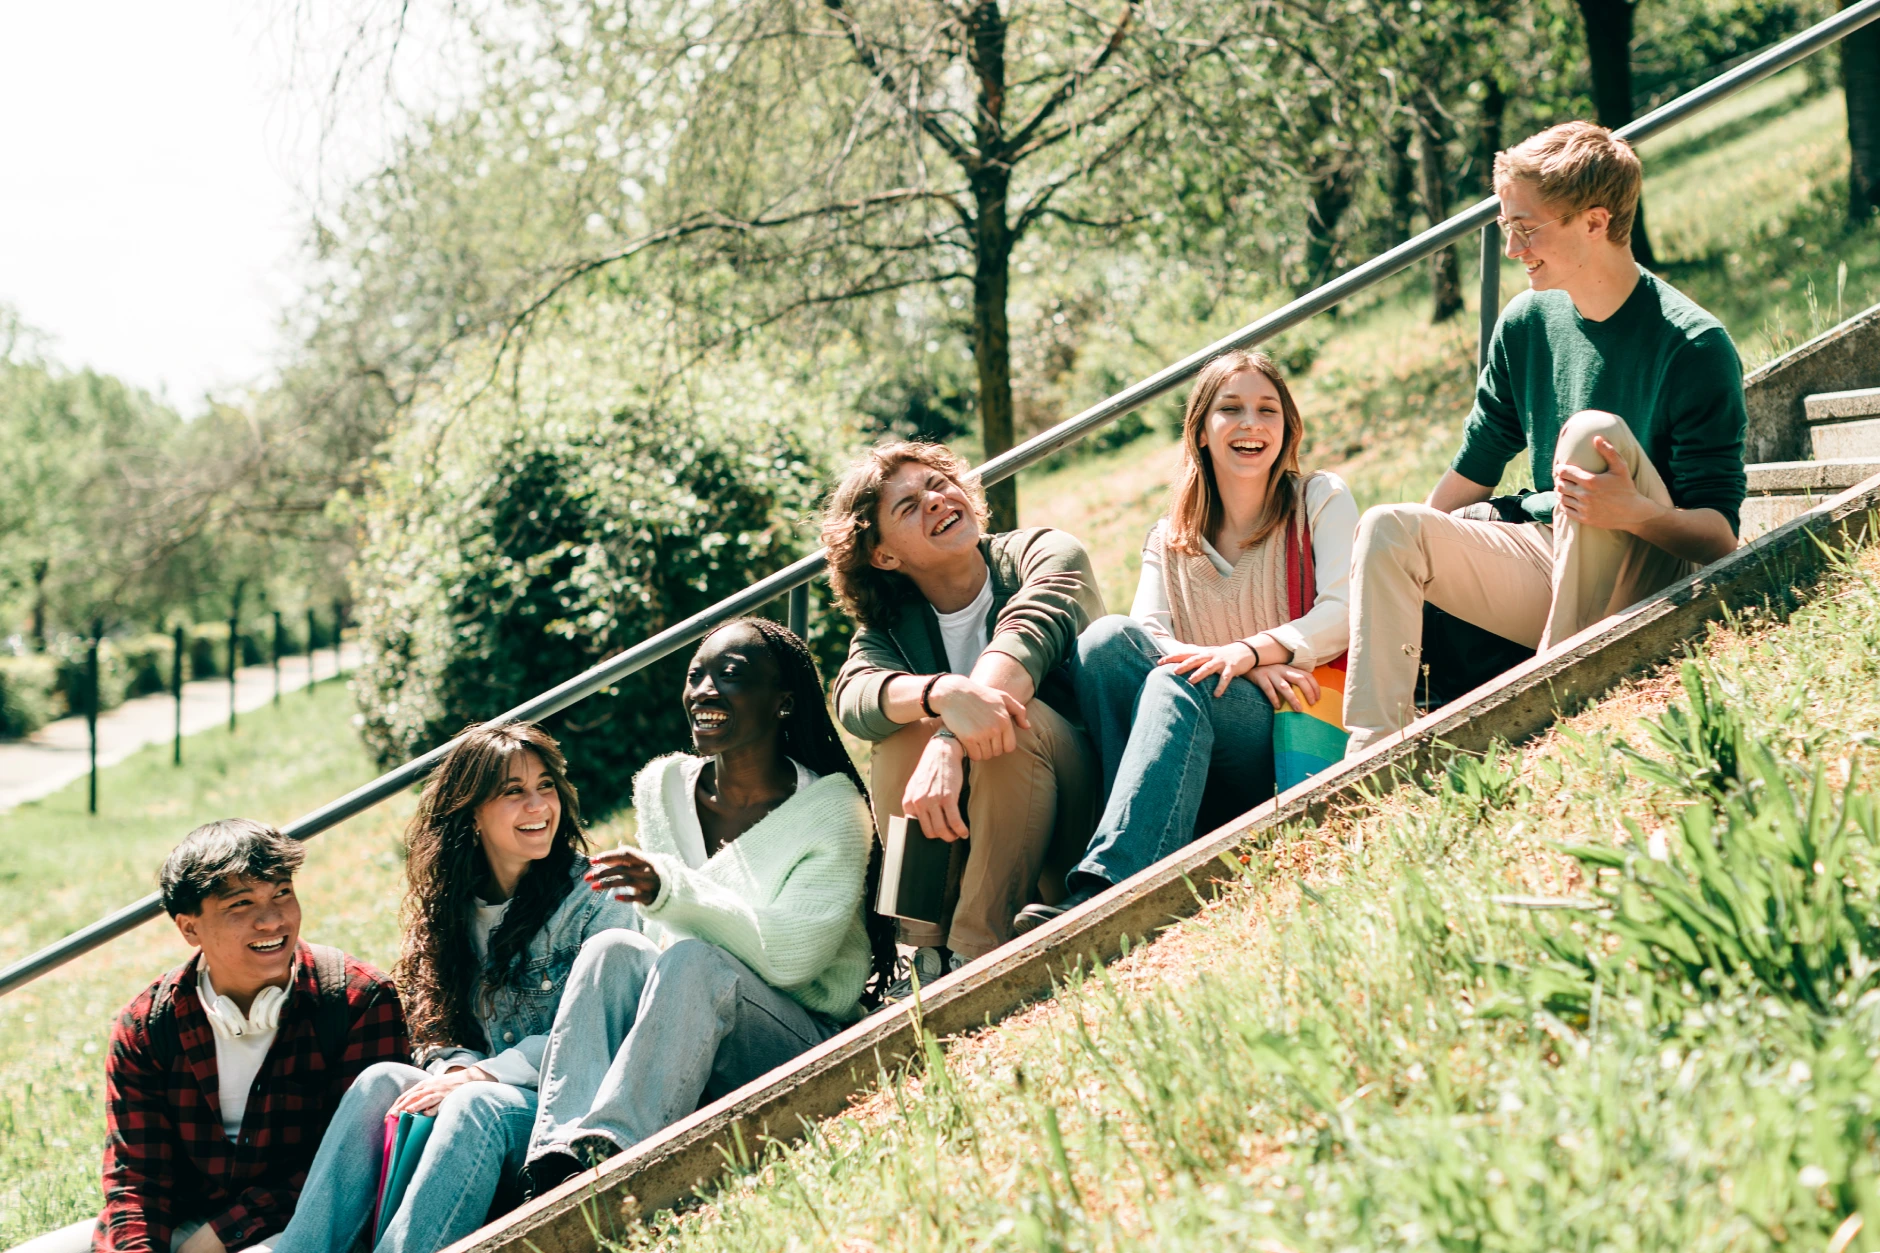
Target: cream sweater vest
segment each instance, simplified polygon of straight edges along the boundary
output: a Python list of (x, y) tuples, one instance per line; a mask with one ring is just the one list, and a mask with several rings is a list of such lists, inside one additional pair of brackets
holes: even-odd
[[(1157, 522), (1144, 546), (1163, 564), (1173, 632), (1177, 639), (1202, 646), (1220, 646), (1277, 628), (1292, 620), (1286, 592), (1286, 527), (1282, 524), (1261, 542), (1241, 551), (1230, 576), (1222, 576), (1206, 555), (1175, 552), (1167, 543), (1167, 518)], [(1304, 486), (1302, 482), (1296, 513), (1297, 523), (1304, 534)]]
[(662, 883), (656, 900), (640, 908), (644, 916), (680, 934), (713, 943), (735, 956), (771, 985), (807, 1008), (846, 1022), (858, 1017), (860, 995), (873, 965), (862, 913), (862, 897), (873, 832), (871, 816), (851, 780), (839, 773), (818, 778), (694, 870), (686, 865), (673, 833), (671, 805), (694, 803), (690, 795), (679, 796), (670, 784), (680, 774), (687, 755), (679, 752), (651, 761), (636, 777), (634, 788), (641, 852), (655, 867)]

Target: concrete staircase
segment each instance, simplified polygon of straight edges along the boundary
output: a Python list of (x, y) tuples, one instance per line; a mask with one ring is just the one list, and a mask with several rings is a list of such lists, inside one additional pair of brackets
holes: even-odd
[(1750, 407), (1750, 455), (1803, 457), (1807, 459), (1765, 461), (1747, 466), (1749, 493), (1742, 510), (1741, 535), (1746, 542), (1768, 532), (1831, 497), (1880, 472), (1880, 306), (1875, 305), (1747, 377), (1746, 396)]

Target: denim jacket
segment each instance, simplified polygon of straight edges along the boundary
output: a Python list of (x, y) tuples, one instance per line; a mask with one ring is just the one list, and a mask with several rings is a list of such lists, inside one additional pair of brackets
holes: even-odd
[(490, 995), (480, 990), (485, 968), (478, 968), (474, 1014), (493, 1052), (487, 1054), (457, 1045), (420, 1050), (419, 1063), (436, 1075), (467, 1065), (482, 1065), (497, 1081), (534, 1088), (547, 1040), (572, 964), (585, 941), (596, 932), (614, 928), (641, 929), (638, 913), (631, 905), (614, 900), (611, 893), (593, 892), (582, 878), (590, 863), (577, 854), (570, 872), (572, 879), (569, 892), (530, 941), (521, 974)]

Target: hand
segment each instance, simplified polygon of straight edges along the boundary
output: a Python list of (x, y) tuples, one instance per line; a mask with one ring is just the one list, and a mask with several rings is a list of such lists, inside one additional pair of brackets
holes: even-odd
[(430, 1077), (404, 1092), (390, 1108), (390, 1113), (433, 1114), (446, 1096), (454, 1089), (470, 1082), (497, 1082), (480, 1064), (452, 1070), (441, 1076)]
[(1173, 667), (1175, 673), (1187, 675), (1191, 684), (1198, 685), (1210, 677), (1219, 676), (1212, 696), (1218, 698), (1225, 694), (1232, 680), (1253, 670), (1257, 662), (1257, 653), (1254, 646), (1244, 641), (1235, 641), (1223, 646), (1180, 646), (1162, 658), (1158, 665)]
[(918, 821), (924, 834), (952, 842), (968, 838), (968, 831), (959, 804), (964, 785), (963, 752), (957, 741), (937, 736), (929, 740), (904, 791), (902, 805), (905, 815)]
[(967, 756), (974, 760), (985, 760), (1016, 750), (1017, 744), (1015, 726), (1030, 730), (1030, 722), (1023, 703), (1005, 691), (976, 681), (969, 676), (949, 675), (936, 684), (929, 701), (946, 727), (956, 735)]
[(649, 905), (658, 898), (662, 883), (654, 866), (635, 850), (626, 845), (594, 856), (584, 877), (592, 890), (603, 892), (613, 892), (615, 899)]
[(1554, 486), (1558, 494), (1558, 511), (1577, 524), (1603, 529), (1631, 532), (1649, 521), (1661, 508), (1639, 493), (1630, 471), (1616, 448), (1602, 436), (1594, 436), (1594, 447), (1607, 462), (1607, 471), (1599, 473), (1571, 465), (1558, 466), (1554, 475)]
[(1247, 677), (1263, 691), (1276, 710), (1289, 706), (1297, 712), (1303, 713), (1321, 698), (1321, 687), (1311, 672), (1282, 663), (1255, 667)]
[(215, 1232), (211, 1224), (205, 1223), (181, 1244), (176, 1253), (226, 1253), (225, 1246)]

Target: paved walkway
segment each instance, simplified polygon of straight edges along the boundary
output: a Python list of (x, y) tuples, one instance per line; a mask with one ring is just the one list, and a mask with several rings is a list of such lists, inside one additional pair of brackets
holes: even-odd
[[(0, 812), (52, 793), (89, 773), (88, 738), (85, 718), (78, 716), (56, 720), (25, 740), (0, 743)], [(137, 698), (99, 716), (99, 766), (113, 765), (152, 743), (169, 743), (175, 731), (175, 700), (168, 693)], [(225, 678), (190, 681), (183, 688), (182, 730), (186, 736), (227, 723), (230, 685)], [(244, 667), (236, 673), (235, 702), (238, 713), (259, 708), (273, 700), (275, 674), (271, 665)], [(309, 678), (308, 658), (291, 657), (281, 660), (282, 694), (304, 690)], [(335, 674), (334, 653), (329, 647), (314, 654), (312, 674), (317, 682), (331, 680)], [(360, 647), (349, 643), (342, 646), (341, 665), (348, 673), (362, 663)]]

